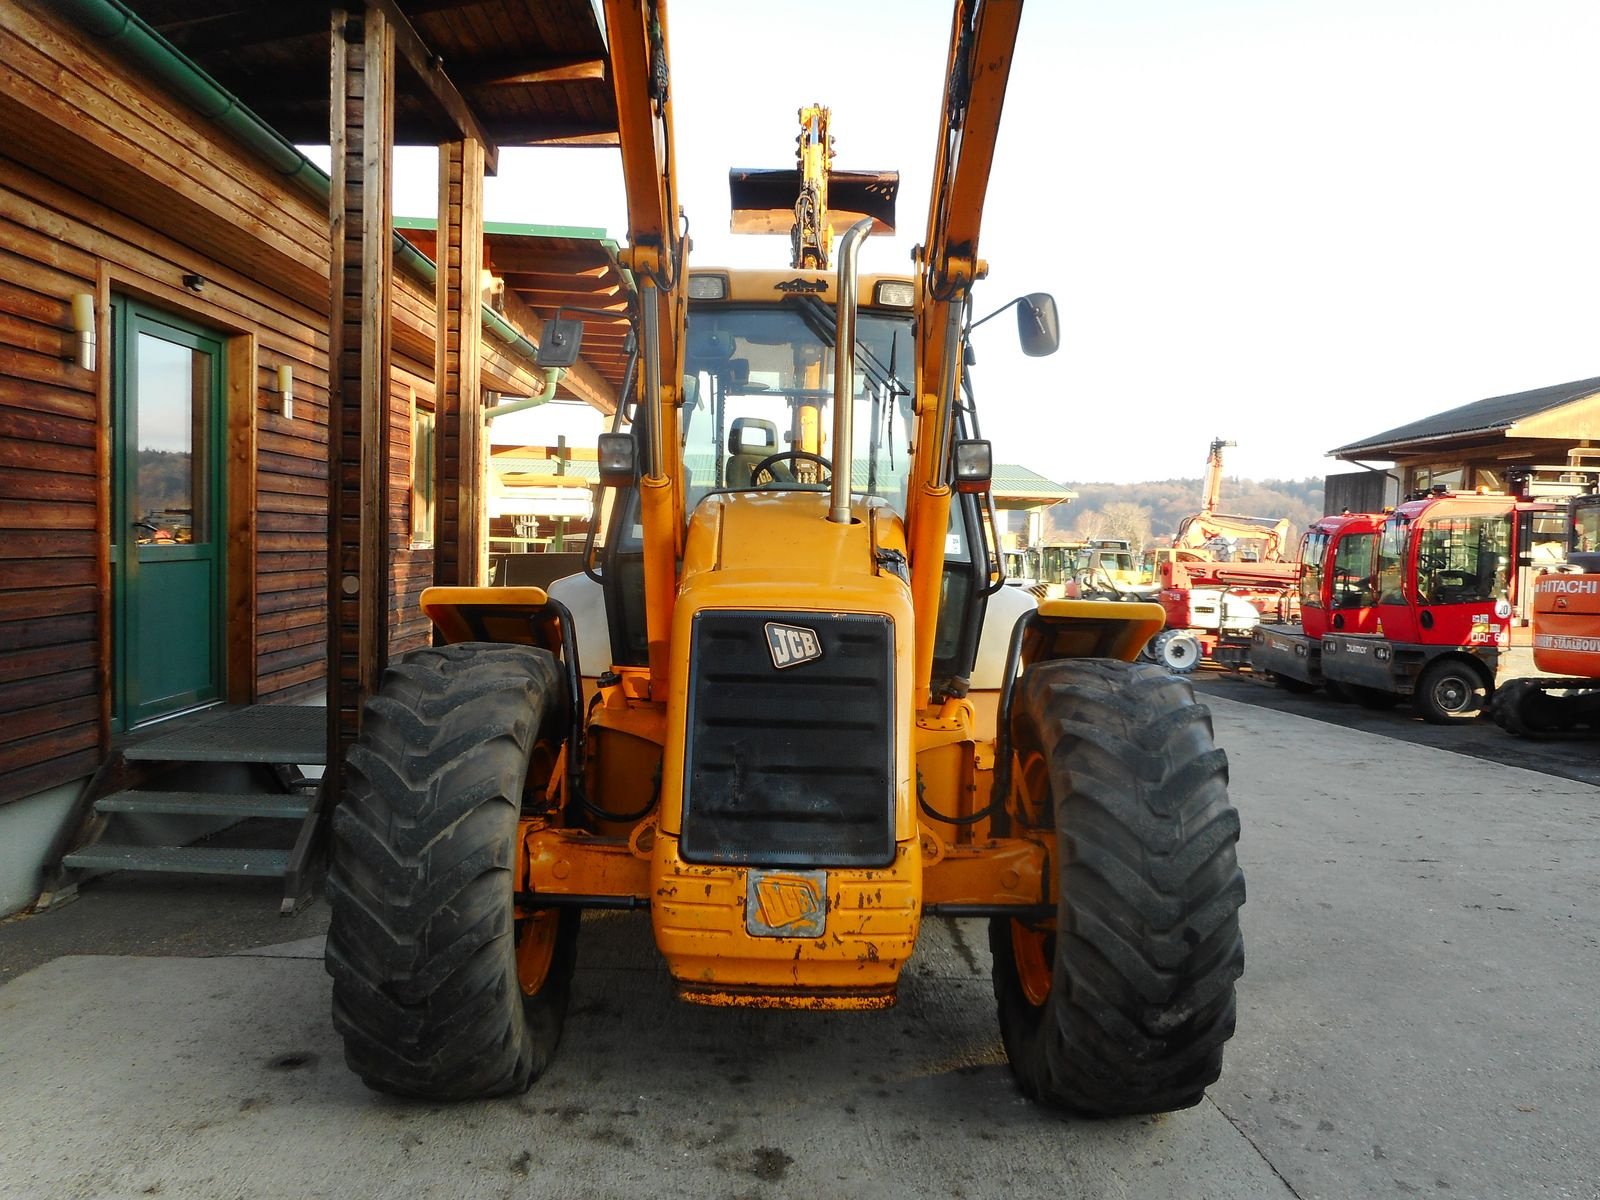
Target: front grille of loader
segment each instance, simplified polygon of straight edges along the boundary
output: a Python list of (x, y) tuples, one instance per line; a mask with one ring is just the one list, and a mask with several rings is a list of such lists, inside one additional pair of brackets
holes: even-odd
[[(891, 621), (876, 615), (703, 611), (695, 616), (691, 633), (689, 703), (686, 732), (682, 854), (690, 862), (802, 867), (886, 866), (894, 857), (894, 651)], [(769, 623), (813, 632), (821, 656), (781, 669), (775, 666), (768, 633)]]

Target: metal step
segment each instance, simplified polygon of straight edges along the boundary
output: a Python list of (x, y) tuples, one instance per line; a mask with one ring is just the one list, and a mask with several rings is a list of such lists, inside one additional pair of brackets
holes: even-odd
[(63, 865), (80, 870), (103, 871), (140, 871), (248, 876), (281, 877), (288, 872), (290, 853), (285, 850), (216, 848), (212, 847), (122, 846), (103, 843), (65, 855)]
[(167, 761), (325, 765), (327, 761), (327, 709), (319, 707), (280, 705), (254, 705), (228, 711), (214, 717), (185, 719), (169, 731), (145, 738), (138, 734), (121, 750), (128, 761)]
[(96, 811), (103, 813), (127, 813), (199, 816), (278, 818), (300, 820), (310, 811), (313, 796), (306, 793), (261, 793), (235, 794), (175, 791), (171, 792), (128, 790), (103, 797), (94, 803)]

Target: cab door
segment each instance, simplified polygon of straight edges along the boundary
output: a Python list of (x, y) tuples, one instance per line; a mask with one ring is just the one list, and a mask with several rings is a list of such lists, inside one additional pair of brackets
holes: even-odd
[(124, 299), (113, 304), (114, 337), (111, 560), (113, 621), (113, 727), (125, 730), (168, 715), (218, 701), (222, 696), (223, 570), (222, 520), (223, 348), (219, 339), (179, 320)]
[(1496, 645), (1511, 616), (1509, 593), (1512, 564), (1512, 514), (1510, 509), (1465, 511), (1443, 503), (1418, 519), (1414, 533), (1416, 622), (1421, 643), (1465, 647)]
[(1344, 532), (1337, 536), (1327, 555), (1328, 625), (1337, 632), (1356, 634), (1376, 634), (1379, 626), (1377, 575), (1377, 561), (1380, 535), (1377, 531)]
[(1386, 521), (1377, 541), (1376, 598), (1372, 632), (1396, 642), (1415, 643), (1420, 641), (1414, 585), (1414, 548), (1411, 543), (1411, 522), (1397, 514)]

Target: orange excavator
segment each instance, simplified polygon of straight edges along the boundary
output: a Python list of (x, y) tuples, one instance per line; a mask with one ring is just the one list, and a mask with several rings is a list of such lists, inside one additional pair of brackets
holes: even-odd
[(1509, 680), (1496, 689), (1490, 707), (1491, 718), (1510, 734), (1527, 737), (1559, 734), (1577, 730), (1600, 731), (1600, 495), (1575, 496), (1569, 501), (1568, 546), (1565, 563), (1537, 574), (1533, 582), (1533, 656), (1535, 667), (1546, 674)]

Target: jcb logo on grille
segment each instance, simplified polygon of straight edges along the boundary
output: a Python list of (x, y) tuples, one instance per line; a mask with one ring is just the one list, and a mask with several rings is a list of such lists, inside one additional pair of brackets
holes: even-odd
[(774, 668), (782, 669), (822, 658), (820, 641), (815, 631), (809, 628), (767, 623), (765, 627)]
[(826, 930), (826, 872), (799, 872), (758, 870), (752, 870), (748, 880), (747, 911), (747, 931), (756, 936), (797, 937), (821, 937)]

